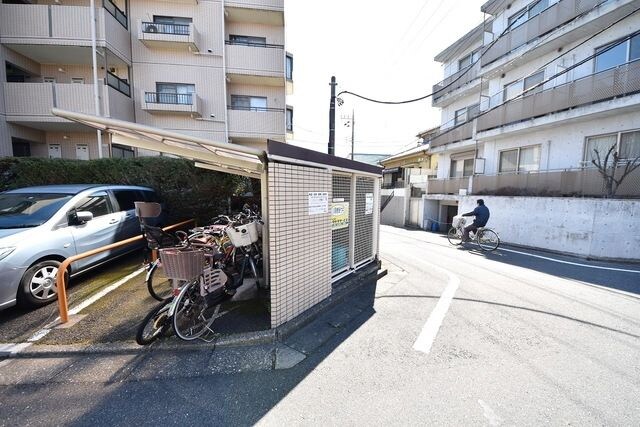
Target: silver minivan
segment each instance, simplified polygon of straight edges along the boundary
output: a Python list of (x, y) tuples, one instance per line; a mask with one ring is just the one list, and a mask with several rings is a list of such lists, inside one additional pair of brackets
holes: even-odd
[[(59, 265), (66, 258), (141, 234), (140, 228), (134, 209), (134, 201), (157, 201), (155, 192), (148, 187), (109, 185), (53, 185), (23, 188), (0, 193), (0, 310), (18, 304), (32, 307), (46, 304), (56, 299), (57, 293), (55, 281)], [(140, 247), (140, 245), (134, 245), (96, 255), (76, 262), (71, 265), (69, 273), (73, 276)]]

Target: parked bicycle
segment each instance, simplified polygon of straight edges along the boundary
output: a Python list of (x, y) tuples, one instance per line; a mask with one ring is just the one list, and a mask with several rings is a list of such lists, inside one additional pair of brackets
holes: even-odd
[[(499, 235), (492, 229), (485, 227), (480, 227), (475, 233), (471, 230), (469, 237), (471, 241), (475, 241), (482, 251), (494, 251), (499, 247), (500, 241)], [(464, 229), (467, 220), (463, 217), (455, 217), (452, 226), (449, 230), (447, 236), (450, 244), (458, 246), (462, 244)]]

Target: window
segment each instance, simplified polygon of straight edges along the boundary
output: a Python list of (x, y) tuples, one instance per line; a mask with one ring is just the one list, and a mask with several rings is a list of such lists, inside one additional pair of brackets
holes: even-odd
[(454, 120), (455, 125), (457, 125), (463, 123), (467, 121), (467, 108), (465, 107), (455, 112), (455, 122)]
[(620, 143), (620, 158), (624, 159), (628, 159), (632, 160), (640, 157), (640, 131), (635, 131), (631, 132), (626, 132), (621, 134)]
[(535, 171), (539, 169), (540, 155), (541, 150), (539, 145), (536, 146), (524, 147), (508, 150), (500, 152), (499, 165), (499, 172), (504, 173), (530, 171)]
[(635, 36), (614, 42), (596, 49), (595, 68), (595, 72), (598, 72), (613, 68), (634, 60), (640, 59), (640, 34), (636, 34)]
[(140, 202), (145, 201), (144, 196), (141, 191), (135, 190), (114, 190), (113, 192), (118, 204), (120, 211), (128, 211), (136, 209), (135, 208), (134, 202)]
[(156, 83), (156, 94), (152, 94), (151, 98), (156, 98), (151, 100), (147, 100), (147, 102), (153, 102), (165, 104), (169, 104), (192, 105), (192, 97), (195, 92), (195, 85), (191, 84), (173, 83)]
[(607, 135), (603, 135), (586, 138), (584, 161), (589, 164), (591, 164), (592, 160), (596, 159), (596, 150), (599, 154), (601, 159), (604, 159), (604, 157), (610, 148), (617, 145), (618, 134), (609, 134)]
[(86, 197), (79, 202), (75, 207), (75, 211), (82, 211), (91, 212), (94, 218), (106, 215), (112, 213), (111, 205), (110, 205), (107, 194), (103, 192), (99, 192)]
[(229, 35), (229, 40), (234, 44), (242, 44), (251, 46), (255, 45), (262, 46), (266, 45), (266, 38), (264, 37), (249, 36), (241, 35), (234, 35)]
[(463, 177), (467, 177), (473, 175), (473, 170), (474, 160), (472, 159), (465, 159), (463, 162)]
[(479, 102), (468, 107), (467, 108), (467, 119), (470, 120), (478, 116), (480, 112), (480, 107)]
[(293, 66), (293, 56), (292, 56), (288, 54), (286, 56), (286, 79), (288, 80), (292, 80)]
[(75, 78), (71, 78), (71, 83), (74, 84), (83, 84), (85, 83), (85, 79), (80, 77), (73, 77)]
[(240, 95), (231, 95), (231, 105), (232, 109), (244, 110), (253, 111), (267, 111), (267, 98), (265, 97), (248, 96)]
[(469, 158), (467, 159), (451, 160), (450, 174), (450, 178), (468, 177), (473, 175), (474, 158)]
[(537, 93), (543, 91), (543, 85), (539, 84), (544, 81), (544, 76), (545, 72), (542, 70), (524, 79), (524, 89), (525, 91), (530, 88), (535, 87), (533, 86), (539, 85), (532, 90), (526, 93), (527, 95)]
[(16, 157), (31, 157), (30, 144), (28, 141), (23, 140), (16, 138), (12, 138), (12, 142), (13, 156)]
[(503, 102), (505, 102), (514, 98), (522, 92), (522, 82), (520, 81), (515, 81), (504, 86), (503, 95)]
[(286, 111), (286, 128), (288, 132), (293, 132), (293, 109), (291, 108), (287, 108)]
[(521, 25), (525, 22), (539, 14), (545, 10), (550, 6), (550, 3), (555, 3), (555, 1), (545, 0), (539, 0), (522, 9), (511, 16), (508, 20), (508, 30), (512, 30), (517, 27)]
[(112, 158), (131, 158), (135, 157), (134, 151), (132, 148), (123, 146), (116, 145), (112, 145)]
[(472, 56), (473, 55), (469, 54), (458, 61), (458, 69), (461, 70), (462, 70), (468, 67), (472, 64)]
[(43, 80), (44, 83), (56, 83), (56, 81), (55, 77), (44, 77)]
[(470, 120), (479, 115), (480, 109), (479, 103), (474, 104), (456, 111), (455, 114), (455, 125), (461, 124)]

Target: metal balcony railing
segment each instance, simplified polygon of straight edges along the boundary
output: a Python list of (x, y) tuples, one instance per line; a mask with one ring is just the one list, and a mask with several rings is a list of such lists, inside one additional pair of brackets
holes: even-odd
[(284, 45), (272, 44), (260, 43), (244, 41), (230, 40), (225, 40), (225, 44), (228, 45), (246, 46), (253, 47), (267, 48), (276, 49), (284, 49)]
[(142, 33), (152, 33), (189, 36), (190, 34), (190, 25), (186, 24), (170, 24), (164, 23), (146, 22), (142, 22)]
[(534, 40), (554, 30), (577, 16), (590, 10), (600, 3), (602, 3), (602, 0), (560, 0), (559, 2), (543, 11), (537, 15), (532, 17), (521, 25), (511, 30), (502, 36), (492, 44), (482, 56), (481, 60), (482, 66), (486, 66), (521, 46)]
[(427, 186), (427, 194), (459, 194), (460, 190), (467, 190), (469, 183), (469, 177), (457, 177), (459, 178), (439, 179), (429, 179)]
[(128, 22), (127, 15), (121, 10), (110, 0), (103, 0), (103, 6), (124, 28), (128, 29)]
[(432, 90), (434, 103), (435, 102), (447, 94), (463, 86), (479, 77), (480, 63), (477, 62), (449, 76), (440, 82), (433, 86)]
[(145, 103), (158, 104), (185, 105), (193, 105), (193, 94), (189, 93), (187, 94), (169, 93), (149, 92), (145, 92)]
[(117, 90), (125, 95), (129, 97), (131, 96), (131, 88), (129, 83), (115, 75), (110, 72), (107, 72), (106, 79), (106, 84), (111, 87)]
[(471, 118), (470, 120), (460, 125), (454, 127), (441, 130), (439, 134), (433, 136), (430, 142), (432, 148), (442, 145), (461, 141), (466, 140), (471, 138), (473, 134), (473, 122)]
[(480, 132), (529, 119), (535, 118), (581, 106), (597, 103), (619, 97), (628, 96), (640, 92), (640, 60), (636, 60), (611, 69), (592, 74), (567, 83), (510, 101), (485, 113), (478, 118), (477, 131)]
[(229, 105), (228, 108), (230, 110), (248, 111), (257, 112), (277, 112), (284, 113), (285, 110), (281, 108), (256, 107), (238, 106), (236, 105)]

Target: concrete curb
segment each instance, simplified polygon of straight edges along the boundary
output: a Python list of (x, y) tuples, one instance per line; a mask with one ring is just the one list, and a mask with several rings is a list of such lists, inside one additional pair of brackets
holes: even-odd
[(372, 263), (340, 281), (334, 288), (332, 295), (297, 317), (275, 329), (268, 330), (220, 336), (216, 338), (210, 343), (200, 341), (191, 343), (175, 339), (159, 341), (149, 346), (140, 346), (134, 342), (95, 343), (91, 344), (45, 345), (31, 344), (17, 352), (8, 352), (0, 354), (0, 358), (18, 359), (23, 358), (42, 358), (65, 357), (77, 355), (117, 355), (140, 354), (156, 352), (190, 352), (209, 351), (219, 348), (254, 346), (269, 344), (277, 345), (330, 309), (337, 305), (363, 285), (368, 277), (377, 274), (379, 263)]

